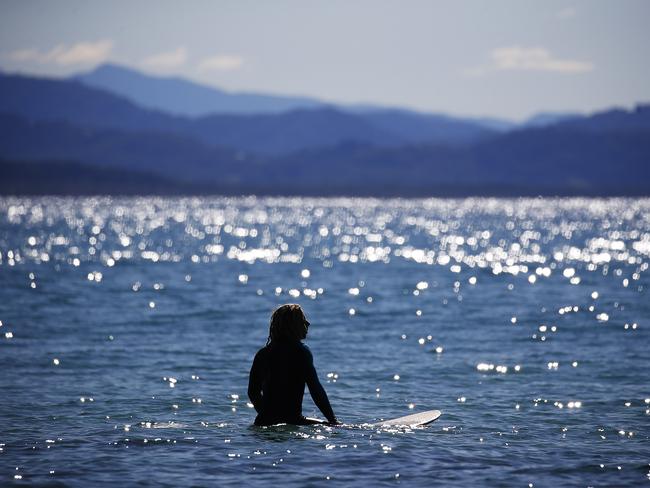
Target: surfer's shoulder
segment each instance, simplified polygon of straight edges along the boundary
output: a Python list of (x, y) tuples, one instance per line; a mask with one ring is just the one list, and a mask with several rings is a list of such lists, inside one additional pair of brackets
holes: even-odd
[(259, 358), (261, 359), (267, 355), (269, 351), (269, 346), (267, 345), (258, 350), (255, 356), (256, 359)]

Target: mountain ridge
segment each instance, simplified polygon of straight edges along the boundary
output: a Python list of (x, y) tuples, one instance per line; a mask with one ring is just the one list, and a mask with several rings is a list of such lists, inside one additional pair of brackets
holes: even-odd
[[(326, 106), (315, 109), (299, 109), (277, 114), (219, 115), (190, 118), (142, 108), (122, 97), (72, 81), (0, 74), (0, 158), (14, 162), (10, 173), (17, 187), (28, 188), (31, 177), (35, 187), (44, 188), (45, 178), (27, 170), (22, 184), (16, 168), (31, 161), (55, 162), (51, 170), (73, 175), (75, 167), (61, 166), (65, 161), (88, 166), (78, 169), (89, 178), (95, 167), (136, 174), (133, 188), (146, 186), (146, 174), (152, 174), (152, 185), (202, 192), (280, 194), (343, 194), (408, 196), (478, 194), (531, 194), (536, 187), (544, 194), (650, 194), (650, 105), (642, 104), (629, 111), (618, 108), (532, 127), (521, 126), (509, 131), (488, 131), (474, 125), (396, 110), (357, 115)], [(48, 167), (44, 162), (39, 166), (41, 173)], [(74, 183), (63, 187), (74, 190)]]
[[(349, 140), (357, 140), (383, 146), (396, 146), (411, 142), (431, 142), (464, 143), (488, 136), (492, 133), (475, 125), (442, 117), (434, 118), (396, 112), (391, 123), (384, 112), (362, 115), (342, 111), (337, 107), (324, 105), (317, 108), (305, 108), (274, 114), (216, 114), (191, 118), (140, 107), (127, 99), (102, 89), (89, 87), (76, 81), (27, 77), (19, 75), (0, 75), (0, 112), (11, 113), (30, 120), (41, 121), (66, 120), (76, 125), (134, 131), (159, 131), (184, 134), (212, 146), (228, 146), (245, 151), (281, 155), (310, 146), (325, 146)], [(407, 118), (412, 132), (396, 130)]]
[(422, 112), (396, 107), (391, 107), (369, 104), (343, 104), (324, 101), (317, 98), (309, 97), (240, 92), (230, 92), (214, 86), (201, 84), (178, 76), (164, 76), (147, 74), (118, 64), (108, 63), (98, 66), (90, 71), (73, 75), (71, 79), (95, 88), (99, 88), (123, 97), (140, 106), (177, 115), (192, 117), (201, 117), (218, 114), (233, 115), (275, 114), (300, 109), (314, 109), (326, 107), (332, 107), (351, 114), (364, 116), (381, 112), (400, 112), (423, 118), (430, 117), (434, 120), (446, 119), (457, 123), (468, 123), (489, 130), (507, 130), (518, 124), (504, 119), (484, 117), (485, 118), (459, 117), (445, 114)]
[(115, 64), (108, 63), (99, 66), (88, 72), (73, 75), (72, 79), (91, 87), (99, 88), (118, 94), (143, 107), (167, 112), (171, 114), (192, 117), (199, 117), (217, 113), (242, 114), (265, 113), (276, 113), (299, 108), (316, 108), (327, 104), (314, 98), (239, 92), (230, 92), (214, 87), (209, 87), (177, 76), (169, 77), (150, 75)]

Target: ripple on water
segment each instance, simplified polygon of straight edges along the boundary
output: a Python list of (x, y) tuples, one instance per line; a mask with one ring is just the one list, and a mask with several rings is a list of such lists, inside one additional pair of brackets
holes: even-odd
[[(648, 264), (650, 260), (650, 199), (521, 199), (403, 200), (291, 198), (4, 198), (0, 198), (0, 377), (3, 437), (0, 447), (0, 480), (36, 483), (90, 484), (95, 479), (127, 483), (287, 485), (363, 483), (380, 486), (402, 481), (412, 486), (429, 486), (432, 478), (447, 486), (472, 484), (479, 478), (486, 485), (635, 485), (647, 478), (650, 401), (647, 389)], [(255, 351), (265, 343), (272, 308), (288, 300), (303, 304), (311, 321), (309, 341), (321, 379), (344, 426), (251, 428), (255, 412), (246, 397), (248, 367)], [(443, 410), (443, 417), (427, 428), (379, 428), (371, 423), (433, 408)], [(320, 413), (307, 397), (303, 413), (316, 417)]]

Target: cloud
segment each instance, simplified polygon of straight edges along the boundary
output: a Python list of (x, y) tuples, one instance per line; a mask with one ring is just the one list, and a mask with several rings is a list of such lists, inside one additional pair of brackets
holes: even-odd
[(494, 49), (490, 52), (490, 64), (467, 69), (463, 72), (469, 76), (481, 76), (494, 71), (531, 71), (552, 72), (564, 74), (576, 74), (588, 72), (594, 70), (594, 65), (590, 62), (586, 61), (556, 58), (546, 49), (541, 47), (525, 48), (518, 46), (512, 46)]
[(57, 64), (63, 66), (82, 64), (96, 64), (105, 61), (109, 56), (113, 47), (113, 41), (109, 40), (101, 40), (94, 42), (80, 42), (69, 46), (64, 44), (60, 44), (48, 51), (43, 51), (36, 49), (25, 49), (14, 51), (8, 56), (13, 60), (20, 62), (34, 62), (42, 64)]
[(521, 70), (548, 71), (566, 73), (580, 73), (593, 70), (593, 64), (589, 62), (583, 61), (554, 58), (549, 51), (543, 48), (523, 48), (516, 46), (511, 47), (499, 48), (492, 51), (491, 58), (495, 67), (501, 70)]
[(186, 48), (181, 46), (173, 50), (156, 54), (146, 58), (142, 62), (143, 65), (149, 68), (157, 70), (168, 70), (180, 67), (187, 61), (187, 52)]
[(231, 71), (239, 69), (243, 66), (244, 60), (241, 56), (233, 55), (218, 55), (206, 58), (201, 61), (198, 66), (198, 71)]

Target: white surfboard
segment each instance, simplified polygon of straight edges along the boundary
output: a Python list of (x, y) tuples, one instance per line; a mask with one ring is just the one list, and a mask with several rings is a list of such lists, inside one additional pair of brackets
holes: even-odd
[(383, 427), (386, 426), (408, 426), (410, 427), (426, 425), (436, 420), (441, 416), (442, 412), (438, 410), (430, 410), (409, 415), (393, 419), (385, 420), (372, 425)]
[[(379, 427), (392, 426), (398, 426), (413, 427), (426, 425), (435, 421), (441, 416), (442, 412), (438, 410), (429, 410), (394, 419), (390, 419), (371, 424), (370, 425)], [(314, 424), (326, 424), (327, 421), (315, 418), (308, 417), (305, 419)]]

